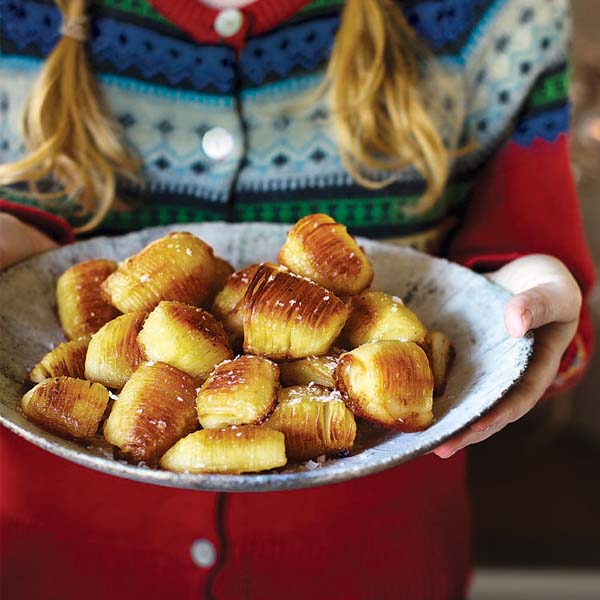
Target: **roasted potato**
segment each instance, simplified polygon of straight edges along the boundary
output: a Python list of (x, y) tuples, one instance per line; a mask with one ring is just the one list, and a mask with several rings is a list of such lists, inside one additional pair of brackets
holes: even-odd
[(184, 232), (170, 234), (151, 243), (138, 253), (121, 263), (118, 269), (106, 279), (102, 285), (102, 291), (114, 306), (124, 313), (138, 311), (151, 311), (161, 300), (173, 300), (193, 305), (200, 306), (207, 298), (213, 289), (215, 269), (213, 251), (210, 246), (192, 234)]
[(85, 377), (90, 380), (98, 382), (110, 388), (121, 389), (144, 359), (144, 355), (136, 339), (148, 314), (141, 312), (132, 312), (118, 317), (105, 325), (93, 335), (88, 348), (85, 363)]
[(267, 359), (255, 356), (241, 356), (233, 360), (223, 362), (215, 368), (200, 390), (197, 397), (197, 410), (200, 423), (204, 429), (221, 428), (231, 425), (252, 424), (259, 423), (266, 419), (273, 409), (276, 401), (276, 393), (279, 386), (279, 367)]
[(353, 414), (345, 405), (339, 392), (315, 384), (308, 386), (294, 386), (280, 390), (278, 394), (278, 402), (274, 411), (265, 426), (282, 432), (285, 437), (286, 452), (288, 457), (300, 460), (312, 459), (322, 455), (336, 455), (345, 454), (351, 450), (356, 434), (356, 424)]
[(232, 358), (233, 354), (229, 347), (227, 337), (221, 324), (208, 312), (200, 308), (173, 301), (162, 301), (149, 315), (138, 337), (138, 341), (148, 359), (169, 364), (203, 381), (207, 378), (213, 367), (224, 360)]
[(167, 449), (184, 436), (198, 428), (198, 424), (195, 405), (196, 391), (199, 382), (188, 374), (166, 364), (149, 362), (141, 365), (125, 385), (114, 404), (110, 414), (104, 425), (104, 437), (110, 443), (118, 447), (122, 456), (131, 462), (137, 463), (142, 462), (152, 465), (156, 464)]
[(412, 432), (424, 429), (431, 424), (433, 417), (432, 409), (433, 377), (425, 351), (415, 343), (387, 340), (364, 344), (340, 357), (335, 373), (338, 389), (342, 392), (345, 402), (355, 415), (385, 427), (404, 432)]
[(117, 264), (113, 261), (101, 259), (95, 259), (79, 263), (66, 270), (59, 278), (57, 282), (56, 292), (59, 320), (68, 339), (75, 340), (80, 339), (87, 340), (101, 327), (119, 314), (116, 308), (109, 303), (101, 294), (101, 286), (108, 276), (112, 274), (117, 268)]
[(244, 299), (244, 350), (248, 353), (266, 356), (273, 359), (292, 359), (325, 354), (339, 334), (347, 318), (348, 310), (345, 304), (331, 292), (318, 285), (298, 276), (263, 265), (258, 270), (246, 292)]
[(279, 261), (293, 272), (308, 278), (331, 291), (339, 296), (349, 296), (359, 293), (368, 287), (373, 279), (373, 269), (364, 253), (347, 231), (345, 226), (336, 222), (333, 218), (323, 214), (311, 214), (299, 220), (292, 228), (279, 254)]
[(44, 429), (64, 437), (82, 441), (89, 441), (94, 437), (109, 400), (108, 390), (100, 384), (70, 377), (56, 377), (42, 381), (24, 395), (21, 401), (21, 406), (26, 417)]
[(172, 471), (190, 473), (238, 473), (263, 471), (283, 466), (286, 462), (284, 436), (278, 431), (261, 427), (247, 426), (233, 426), (225, 429), (207, 429), (195, 432), (176, 443), (161, 459), (160, 465), (164, 468)]

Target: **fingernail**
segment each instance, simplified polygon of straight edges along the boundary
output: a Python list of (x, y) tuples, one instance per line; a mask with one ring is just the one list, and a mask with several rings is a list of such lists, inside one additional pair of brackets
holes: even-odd
[(523, 330), (523, 336), (530, 329), (532, 322), (532, 314), (530, 310), (529, 309), (525, 309), (522, 316)]
[(524, 320), (523, 316), (512, 312), (508, 314), (507, 320), (507, 324), (510, 334), (514, 337), (522, 337), (524, 330)]

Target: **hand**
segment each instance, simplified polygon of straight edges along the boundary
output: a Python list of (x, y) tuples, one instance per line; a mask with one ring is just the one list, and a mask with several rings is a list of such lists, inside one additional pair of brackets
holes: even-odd
[(56, 243), (36, 229), (22, 222), (10, 214), (4, 213), (0, 213), (0, 270), (5, 268), (26, 258), (53, 248), (57, 247)]
[(432, 451), (442, 458), (448, 458), (464, 447), (484, 440), (520, 418), (533, 408), (553, 381), (557, 373), (562, 355), (574, 336), (577, 328), (582, 299), (578, 284), (562, 262), (552, 257), (544, 255), (531, 255), (515, 260), (488, 276), (491, 280), (515, 294), (505, 307), (504, 318), (506, 329), (512, 337), (522, 337), (529, 329), (535, 329), (534, 353), (528, 368), (519, 384), (489, 412), (463, 432), (458, 434)]

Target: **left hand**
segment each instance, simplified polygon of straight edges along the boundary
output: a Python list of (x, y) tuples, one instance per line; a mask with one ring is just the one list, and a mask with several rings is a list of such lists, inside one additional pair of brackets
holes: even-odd
[(534, 355), (522, 379), (498, 405), (464, 431), (454, 436), (433, 451), (439, 457), (448, 458), (464, 447), (484, 440), (520, 418), (533, 408), (553, 381), (557, 373), (562, 355), (576, 333), (582, 301), (581, 292), (575, 279), (561, 261), (546, 255), (531, 255), (513, 261), (488, 276), (491, 280), (515, 294), (507, 304), (504, 313), (505, 327), (512, 337), (521, 337), (531, 329), (535, 329)]

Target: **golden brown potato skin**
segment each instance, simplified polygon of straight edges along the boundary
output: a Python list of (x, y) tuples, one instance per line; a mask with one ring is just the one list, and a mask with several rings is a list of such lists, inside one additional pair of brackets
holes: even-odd
[(215, 266), (212, 247), (188, 232), (177, 232), (168, 235), (151, 243), (137, 254), (125, 260), (113, 274), (109, 276), (102, 285), (102, 291), (112, 304), (124, 313), (136, 311), (150, 311), (162, 300), (174, 300), (200, 307), (212, 291)]
[(311, 280), (341, 296), (349, 296), (359, 293), (368, 287), (373, 279), (373, 269), (363, 251), (347, 232), (346, 227), (325, 214), (311, 214), (299, 220), (291, 229), (278, 257), (279, 261), (293, 272)]
[(81, 379), (85, 379), (85, 360), (89, 341), (82, 340), (74, 340), (68, 342), (62, 343), (46, 354), (34, 368), (30, 372), (29, 377), (32, 382), (38, 383), (48, 378), (64, 376)]
[(44, 380), (23, 396), (21, 406), (26, 417), (44, 429), (57, 434), (63, 437), (75, 439), (79, 441), (89, 441), (94, 437), (109, 400), (108, 390), (100, 384), (69, 377), (58, 377)]
[(232, 358), (233, 354), (228, 344), (228, 340), (222, 325), (208, 312), (200, 308), (174, 301), (161, 301), (148, 317), (137, 339), (147, 358), (154, 361), (169, 364), (203, 381), (207, 378), (214, 366), (226, 359)]
[(345, 402), (355, 415), (388, 428), (404, 432), (412, 432), (424, 429), (430, 425), (433, 419), (432, 400), (434, 382), (429, 363), (424, 351), (416, 343), (388, 340), (365, 344), (341, 356), (335, 374), (338, 389), (342, 392)]
[(300, 358), (323, 355), (327, 352), (339, 334), (347, 318), (348, 310), (345, 304), (330, 291), (302, 277), (264, 265), (259, 268), (244, 297), (244, 350), (248, 353), (266, 356), (276, 360)]
[(90, 341), (85, 362), (85, 377), (90, 380), (98, 382), (110, 388), (120, 390), (145, 358), (137, 340), (138, 335), (147, 316), (146, 312), (133, 312), (119, 316), (103, 326), (100, 330), (93, 335)]
[(197, 400), (198, 418), (203, 428), (221, 428), (231, 425), (254, 424), (264, 421), (273, 410), (279, 385), (279, 367), (269, 360), (261, 357), (246, 355), (222, 363), (215, 368), (198, 393)]
[(227, 473), (236, 474), (246, 472), (257, 472), (280, 467), (286, 464), (284, 435), (275, 430), (247, 425), (218, 429), (206, 429), (192, 433), (178, 442), (161, 458), (160, 465), (164, 468), (176, 472), (199, 473)]
[(117, 262), (101, 259), (95, 259), (82, 262), (67, 269), (59, 278), (57, 282), (56, 294), (59, 319), (66, 336), (71, 340), (81, 339), (86, 340), (106, 323), (116, 317), (120, 313), (101, 293), (101, 285), (117, 268)]
[(280, 390), (278, 394), (278, 403), (271, 417), (263, 426), (280, 431), (284, 434), (287, 457), (299, 460), (307, 460), (323, 455), (337, 455), (347, 452), (352, 448), (356, 434), (356, 424), (353, 414), (345, 405), (340, 392), (331, 390), (315, 384), (308, 386), (294, 386)]
[(197, 380), (185, 373), (163, 363), (145, 363), (139, 367), (121, 391), (104, 426), (104, 436), (108, 442), (118, 447), (125, 458), (134, 463), (144, 462), (151, 465), (156, 464), (164, 453), (178, 440), (198, 428), (195, 403)]

